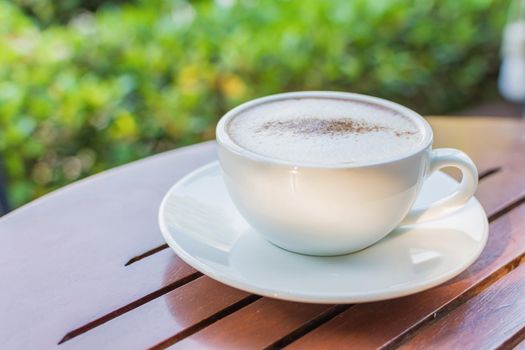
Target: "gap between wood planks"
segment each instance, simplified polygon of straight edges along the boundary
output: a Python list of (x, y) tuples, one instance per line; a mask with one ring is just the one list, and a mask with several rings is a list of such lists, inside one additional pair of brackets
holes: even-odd
[[(69, 332), (57, 343), (59, 345), (89, 331), (146, 303), (170, 292), (202, 276), (201, 272), (196, 272), (188, 276), (172, 283), (140, 298), (120, 308), (113, 311)], [(153, 349), (160, 349), (173, 344), (195, 333), (213, 323), (237, 311), (261, 298), (260, 296), (251, 295), (197, 323), (184, 331), (164, 340), (153, 347)], [(348, 309), (352, 305), (336, 305), (315, 318), (311, 320), (301, 327), (286, 335), (272, 344), (269, 348), (279, 348), (287, 345), (298, 339)], [(162, 244), (133, 257), (126, 262), (125, 266), (131, 265), (168, 248), (168, 244)], [(495, 220), (525, 202), (525, 196), (512, 203), (489, 217), (489, 221)], [(492, 167), (479, 174), (480, 181), (501, 171), (501, 167)]]
[(344, 304), (336, 305), (332, 307), (327, 310), (300, 327), (276, 341), (266, 348), (265, 350), (281, 349), (318, 327), (334, 318), (338, 315), (349, 309), (353, 305)]
[(417, 331), (434, 323), (444, 317), (460, 305), (481, 293), (501, 278), (516, 268), (525, 261), (525, 252), (508, 263), (504, 265), (486, 278), (475, 284), (468, 290), (449, 303), (444, 306), (428, 317), (424, 319), (405, 333), (395, 338), (380, 349), (395, 349), (399, 347), (404, 343), (409, 340), (415, 335)]
[(244, 298), (220, 311), (203, 320), (168, 338), (148, 349), (151, 350), (155, 350), (164, 349), (169, 346), (172, 345), (181, 340), (188, 337), (227, 316), (249, 305), (262, 298), (261, 296), (252, 294)]
[(195, 272), (185, 277), (167, 285), (134, 301), (98, 318), (90, 322), (67, 333), (58, 343), (59, 345), (91, 330), (113, 319), (153, 300), (172, 291), (173, 290), (190, 282), (202, 276), (203, 274), (199, 272)]
[(133, 257), (126, 262), (124, 266), (128, 266), (141, 260), (145, 258), (153, 255), (160, 252), (169, 247), (168, 244), (163, 244), (159, 246), (158, 246), (147, 251), (139, 255)]
[(497, 348), (499, 350), (507, 349), (511, 349), (516, 350), (525, 348), (525, 342), (524, 344), (525, 336), (525, 325), (523, 328), (514, 334)]

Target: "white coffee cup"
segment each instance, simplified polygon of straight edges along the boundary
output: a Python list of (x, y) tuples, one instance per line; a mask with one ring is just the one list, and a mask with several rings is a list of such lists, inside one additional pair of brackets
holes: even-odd
[[(219, 158), (226, 186), (233, 201), (241, 214), (257, 232), (276, 245), (289, 251), (312, 255), (339, 255), (357, 251), (376, 243), (398, 226), (439, 218), (463, 206), (474, 195), (478, 180), (477, 170), (471, 159), (463, 152), (451, 148), (432, 149), (433, 134), (430, 125), (417, 113), (396, 103), (373, 97), (353, 93), (311, 91), (278, 94), (250, 101), (235, 108), (224, 115), (217, 125), (216, 135), (219, 146)], [(297, 98), (326, 98), (347, 99), (386, 107), (414, 120), (424, 130), (422, 143), (411, 151), (393, 159), (356, 165), (348, 164), (302, 164), (267, 157), (243, 148), (234, 142), (227, 131), (227, 122), (247, 109), (266, 103)], [(462, 173), (462, 180), (454, 193), (423, 208), (411, 209), (425, 179), (434, 172), (445, 167), (458, 167)]]

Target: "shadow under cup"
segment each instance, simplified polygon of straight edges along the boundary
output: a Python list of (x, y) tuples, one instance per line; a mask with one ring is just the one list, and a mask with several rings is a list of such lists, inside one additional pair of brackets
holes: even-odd
[[(309, 92), (276, 95), (249, 102), (236, 108), (224, 116), (217, 126), (217, 138), (219, 145), (219, 158), (225, 183), (233, 202), (241, 214), (257, 232), (276, 245), (287, 250), (307, 255), (339, 255), (358, 251), (380, 240), (400, 224), (414, 203), (428, 170), (432, 136), (430, 126), (414, 112), (387, 101), (360, 95), (341, 93)], [(262, 157), (238, 146), (229, 137), (226, 129), (228, 120), (252, 104), (271, 103), (272, 99), (307, 97), (322, 97), (327, 95), (332, 98), (356, 98), (389, 107), (390, 103), (405, 115), (412, 113), (427, 134), (423, 136), (423, 144), (412, 152), (396, 159), (358, 166), (354, 165), (319, 166), (297, 164)]]

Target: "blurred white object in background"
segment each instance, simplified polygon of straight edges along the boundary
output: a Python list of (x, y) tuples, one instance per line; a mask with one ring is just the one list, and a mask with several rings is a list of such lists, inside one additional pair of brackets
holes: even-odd
[(514, 0), (510, 8), (508, 21), (503, 33), (502, 50), (502, 63), (499, 78), (498, 85), (501, 95), (508, 100), (515, 102), (521, 103), (525, 102), (525, 0)]
[(501, 93), (505, 98), (514, 102), (525, 102), (525, 20), (522, 22), (515, 22), (507, 25), (504, 33), (502, 65), (500, 70), (499, 83), (499, 88)]

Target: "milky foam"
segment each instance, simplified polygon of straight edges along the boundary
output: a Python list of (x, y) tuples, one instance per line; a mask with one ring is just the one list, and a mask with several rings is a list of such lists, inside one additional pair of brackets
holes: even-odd
[(409, 152), (421, 143), (424, 132), (408, 117), (388, 108), (363, 102), (330, 98), (299, 98), (265, 103), (251, 108), (242, 112), (231, 120), (227, 126), (228, 133), (235, 143), (244, 148), (255, 153), (280, 160), (302, 163), (328, 164), (374, 162), (388, 159)]

